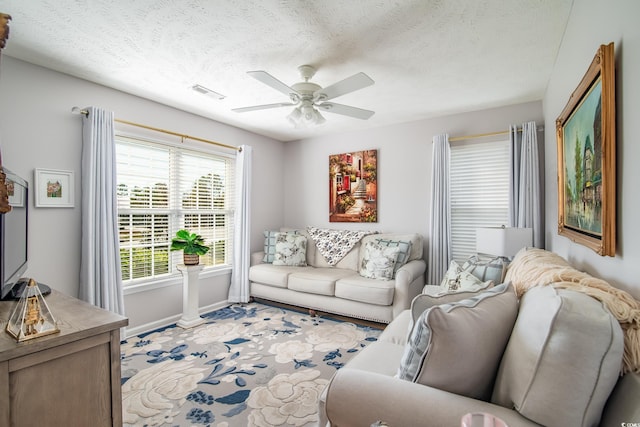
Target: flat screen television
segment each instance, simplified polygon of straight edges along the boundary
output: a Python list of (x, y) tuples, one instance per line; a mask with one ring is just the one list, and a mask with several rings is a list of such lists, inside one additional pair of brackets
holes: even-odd
[(28, 182), (5, 168), (3, 168), (6, 175), (6, 182), (9, 194), (9, 202), (12, 208), (8, 213), (0, 214), (0, 299), (17, 299), (22, 293), (20, 288), (24, 286), (24, 281), (19, 281), (27, 268), (28, 258)]

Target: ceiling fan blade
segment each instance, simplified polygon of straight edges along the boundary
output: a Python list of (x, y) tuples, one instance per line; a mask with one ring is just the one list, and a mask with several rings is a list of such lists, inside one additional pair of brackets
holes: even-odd
[(264, 71), (249, 71), (248, 74), (259, 81), (286, 95), (288, 98), (292, 98), (292, 94), (298, 94), (298, 92), (274, 77), (270, 74)]
[(373, 111), (363, 109), (346, 105), (329, 102), (316, 105), (316, 107), (324, 111), (332, 113), (339, 114), (351, 117), (360, 119), (365, 120), (369, 119), (375, 112)]
[(268, 109), (281, 107), (292, 106), (297, 105), (293, 103), (275, 103), (274, 104), (270, 104), (260, 105), (247, 107), (235, 108), (231, 110), (239, 113), (252, 111)]
[(322, 95), (322, 100), (329, 100), (343, 95), (363, 88), (374, 84), (374, 81), (369, 76), (362, 72), (360, 72), (325, 88), (317, 90), (314, 94), (314, 99)]

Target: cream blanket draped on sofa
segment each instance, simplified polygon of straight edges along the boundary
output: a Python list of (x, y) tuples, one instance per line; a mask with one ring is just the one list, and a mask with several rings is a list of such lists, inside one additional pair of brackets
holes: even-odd
[(568, 289), (584, 293), (602, 302), (605, 306), (619, 322), (624, 332), (624, 352), (622, 373), (631, 372), (640, 372), (640, 302), (636, 300), (628, 293), (612, 286), (604, 280), (593, 277), (572, 267), (565, 259), (555, 253), (540, 249), (532, 248), (521, 249), (507, 269), (505, 282), (512, 281), (519, 298), (531, 287), (541, 285), (548, 285), (557, 288)]

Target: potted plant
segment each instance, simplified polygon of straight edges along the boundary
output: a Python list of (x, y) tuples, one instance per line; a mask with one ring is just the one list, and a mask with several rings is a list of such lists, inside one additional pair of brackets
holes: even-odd
[(210, 248), (204, 244), (204, 238), (196, 233), (192, 233), (187, 230), (182, 229), (177, 232), (175, 237), (172, 239), (170, 251), (183, 250), (183, 261), (185, 265), (199, 265), (199, 256), (206, 254)]

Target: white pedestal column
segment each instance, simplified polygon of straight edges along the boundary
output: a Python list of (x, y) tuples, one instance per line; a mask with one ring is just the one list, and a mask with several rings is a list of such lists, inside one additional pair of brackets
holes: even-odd
[(191, 266), (181, 265), (177, 265), (177, 269), (182, 272), (183, 280), (183, 311), (182, 318), (177, 322), (177, 326), (184, 328), (191, 328), (202, 324), (206, 321), (199, 314), (199, 275), (204, 266), (202, 265)]

